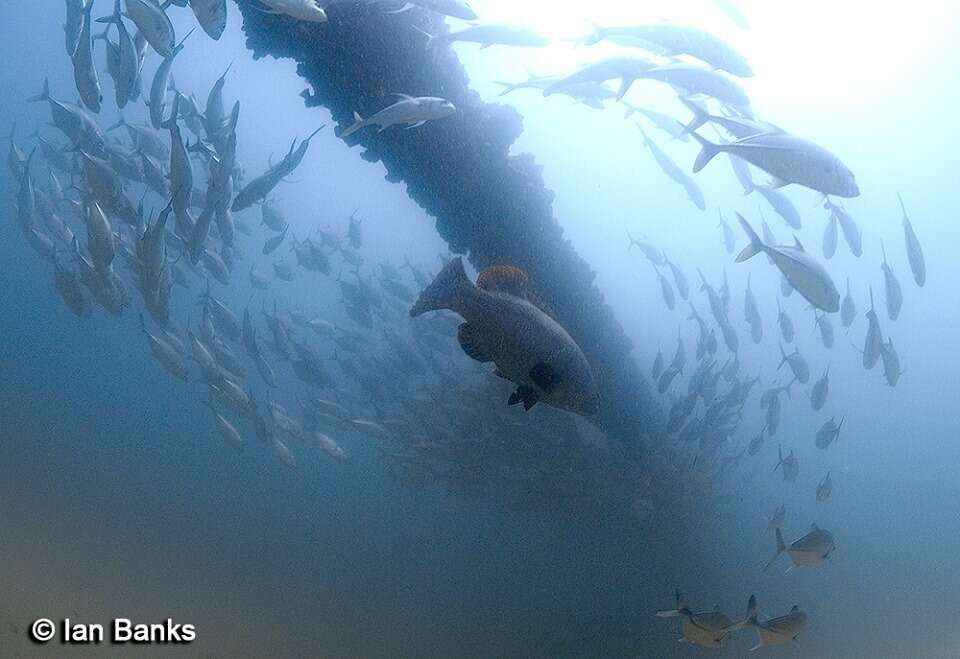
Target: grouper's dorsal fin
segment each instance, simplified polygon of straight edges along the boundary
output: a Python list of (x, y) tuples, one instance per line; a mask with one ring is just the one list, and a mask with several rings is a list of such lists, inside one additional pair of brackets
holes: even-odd
[(520, 298), (527, 299), (528, 277), (526, 272), (518, 267), (507, 265), (498, 265), (489, 267), (481, 272), (477, 281), (478, 287), (489, 292), (499, 292), (509, 294)]
[(477, 281), (477, 287), (486, 291), (504, 293), (525, 300), (549, 316), (554, 317), (553, 313), (543, 300), (529, 287), (529, 277), (525, 271), (519, 267), (506, 265), (490, 266), (481, 272)]

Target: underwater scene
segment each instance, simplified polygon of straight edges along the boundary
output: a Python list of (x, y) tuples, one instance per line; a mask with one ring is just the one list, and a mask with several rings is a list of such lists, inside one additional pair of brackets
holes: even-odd
[(477, 0), (9, 0), (0, 30), (0, 128), (6, 160), (0, 188), (0, 659), (79, 657), (500, 659), (743, 657), (938, 659), (960, 657), (960, 423), (958, 161), (959, 4), (941, 0), (908, 5), (816, 0), (799, 5), (758, 0), (597, 0), (591, 3)]

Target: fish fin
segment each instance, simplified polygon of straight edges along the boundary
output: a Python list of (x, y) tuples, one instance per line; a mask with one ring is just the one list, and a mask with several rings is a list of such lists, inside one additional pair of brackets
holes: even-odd
[(28, 102), (41, 102), (50, 100), (51, 96), (50, 95), (49, 81), (47, 77), (44, 80), (42, 89), (40, 93), (27, 99)]
[(518, 267), (506, 265), (500, 265), (487, 268), (480, 273), (477, 280), (478, 287), (489, 292), (500, 292), (509, 294), (517, 297), (524, 298), (527, 292), (528, 276), (526, 272)]
[(789, 185), (789, 182), (783, 180), (777, 177), (773, 177), (770, 181), (768, 185), (769, 189), (779, 189), (788, 185)]
[(742, 250), (735, 260), (738, 263), (748, 260), (757, 254), (765, 250), (765, 246), (757, 234), (741, 214), (737, 212), (737, 216), (742, 228), (750, 240), (750, 244)]
[(418, 128), (426, 124), (426, 120), (422, 120), (408, 125), (404, 128), (407, 130)]
[(530, 378), (543, 390), (548, 393), (554, 389), (559, 383), (560, 379), (558, 375), (550, 365), (544, 362), (540, 362), (533, 367), (529, 373)]
[(366, 126), (366, 120), (357, 112), (355, 110), (353, 114), (354, 118), (354, 123), (347, 128), (340, 131), (338, 136), (343, 139), (358, 131)]
[(776, 560), (786, 549), (781, 530), (778, 526), (775, 530), (776, 534), (777, 549), (775, 554), (766, 564), (763, 569), (766, 573)]
[(480, 333), (476, 327), (467, 323), (459, 324), (457, 337), (460, 345), (463, 350), (470, 358), (482, 363), (487, 363), (493, 360), (485, 351)]
[[(697, 133), (692, 131), (688, 133), (701, 145), (701, 150), (697, 157), (692, 172), (696, 173), (703, 169), (709, 162), (725, 148), (725, 145), (718, 145), (708, 141)], [(680, 124), (683, 129), (687, 128)]]
[(630, 88), (636, 80), (634, 77), (624, 77), (616, 97), (616, 101), (621, 101)]
[(400, 8), (391, 10), (385, 10), (383, 14), (398, 14), (406, 12), (414, 8), (414, 5), (410, 3), (404, 3)]
[(690, 123), (685, 126), (681, 134), (686, 134), (691, 133), (699, 128), (709, 121), (709, 116), (703, 107), (692, 100), (681, 96), (679, 99), (695, 116)]
[(535, 391), (529, 387), (519, 386), (516, 391), (512, 394), (508, 400), (508, 405), (514, 405), (522, 403), (524, 407), (525, 411), (529, 411), (538, 401), (539, 397)]
[(433, 282), (422, 291), (419, 298), (410, 312), (411, 317), (416, 317), (430, 311), (442, 309), (451, 309), (461, 295), (464, 290), (472, 289), (473, 285), (467, 276), (463, 265), (462, 258), (458, 257), (448, 262), (436, 277)]
[(794, 236), (795, 242), (795, 248), (799, 249), (801, 252), (805, 252), (805, 249), (797, 236)]
[(412, 25), (413, 29), (427, 37), (426, 49), (430, 49), (437, 45), (443, 38), (440, 36), (434, 35), (430, 33), (416, 25)]

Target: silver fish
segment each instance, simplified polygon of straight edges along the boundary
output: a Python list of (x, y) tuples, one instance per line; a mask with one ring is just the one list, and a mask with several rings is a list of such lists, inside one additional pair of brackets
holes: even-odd
[(828, 472), (825, 478), (817, 485), (816, 492), (816, 500), (820, 502), (828, 501), (832, 493), (832, 481), (830, 472)]
[(460, 30), (437, 35), (433, 35), (415, 26), (416, 30), (428, 37), (427, 44), (428, 49), (457, 42), (480, 43), (482, 50), (495, 45), (500, 45), (524, 47), (542, 47), (550, 45), (551, 39), (529, 29), (505, 24), (485, 24), (471, 26)]
[(669, 56), (688, 55), (704, 62), (713, 68), (723, 70), (740, 77), (752, 77), (753, 71), (745, 57), (730, 45), (718, 37), (706, 31), (691, 27), (668, 23), (654, 23), (656, 24), (613, 27), (594, 26), (594, 32), (585, 40), (588, 45), (593, 44), (612, 36), (621, 36), (657, 45), (657, 53)]
[(833, 417), (823, 424), (816, 434), (815, 441), (816, 448), (825, 449), (838, 438), (844, 422), (843, 417), (838, 425)]
[(693, 172), (698, 172), (720, 152), (732, 153), (772, 175), (776, 180), (777, 187), (791, 183), (798, 184), (823, 193), (846, 197), (857, 197), (860, 193), (854, 175), (836, 156), (817, 144), (786, 133), (763, 133), (743, 138), (728, 144), (716, 144), (709, 142), (696, 133), (691, 133), (700, 144), (702, 149), (695, 162)]
[(72, 59), (76, 86), (84, 105), (95, 113), (99, 113), (103, 98), (98, 74), (93, 55), (92, 26), (91, 14), (93, 5), (92, 1), (83, 9), (83, 23), (76, 51)]
[(748, 627), (755, 629), (758, 635), (758, 644), (749, 650), (754, 651), (762, 647), (780, 645), (797, 640), (799, 635), (806, 627), (807, 615), (795, 605), (786, 615), (760, 621), (757, 607), (756, 598), (753, 594), (749, 600), (746, 619), (724, 631), (731, 632), (737, 629)]
[(803, 297), (815, 307), (831, 314), (839, 310), (839, 294), (828, 272), (804, 250), (799, 240), (795, 239), (795, 245), (791, 247), (784, 246), (774, 247), (764, 244), (743, 217), (738, 212), (738, 218), (751, 243), (737, 257), (736, 262), (742, 262), (761, 252), (770, 257), (793, 288), (800, 292)]
[(849, 277), (847, 279), (846, 294), (841, 304), (841, 321), (844, 328), (849, 328), (852, 324), (856, 316), (856, 305), (854, 300), (851, 295)]
[(173, 54), (176, 43), (176, 37), (174, 28), (164, 9), (154, 0), (126, 0), (126, 11), (125, 16), (131, 19), (136, 25), (140, 33), (146, 41), (161, 57), (166, 58)]
[(829, 365), (823, 375), (815, 383), (811, 391), (811, 406), (814, 411), (820, 411), (825, 404), (829, 389)]
[(114, 74), (115, 91), (117, 106), (121, 109), (125, 107), (133, 95), (140, 69), (140, 61), (135, 42), (127, 30), (121, 14), (120, 0), (115, 0), (114, 13), (110, 16), (98, 19), (98, 22), (112, 24), (116, 26), (118, 33), (118, 69)]
[(799, 474), (799, 463), (792, 449), (788, 456), (784, 459), (782, 452), (782, 447), (778, 447), (778, 462), (774, 470), (782, 467), (783, 477), (786, 482), (794, 482), (797, 478)]
[(875, 308), (872, 288), (871, 286), (870, 291), (871, 309), (865, 314), (868, 321), (868, 328), (865, 340), (864, 349), (862, 355), (862, 362), (865, 369), (870, 370), (874, 367), (879, 359), (883, 342), (882, 334)]
[(926, 266), (924, 254), (907, 213), (902, 196), (898, 191), (898, 196), (903, 214), (902, 223), (904, 231), (906, 247), (908, 259), (914, 279), (918, 286), (923, 287), (926, 281)]
[(835, 549), (835, 541), (833, 535), (828, 531), (821, 529), (814, 523), (810, 532), (787, 545), (784, 541), (781, 531), (777, 527), (776, 532), (777, 551), (775, 555), (763, 569), (767, 570), (781, 554), (786, 552), (794, 565), (790, 569), (794, 567), (816, 567), (821, 565)]
[(344, 139), (366, 127), (374, 125), (379, 126), (379, 133), (394, 125), (404, 125), (410, 129), (419, 127), (430, 121), (437, 120), (451, 116), (456, 113), (456, 108), (453, 103), (445, 99), (436, 97), (414, 97), (404, 94), (396, 93), (400, 100), (369, 117), (364, 118), (358, 113), (354, 111), (354, 123), (341, 132), (340, 137)]
[(677, 589), (676, 594), (676, 608), (671, 610), (661, 610), (655, 613), (658, 618), (669, 618), (680, 617), (682, 640), (704, 647), (713, 648), (718, 648), (729, 633), (732, 622), (717, 606), (713, 610), (694, 613), (685, 603), (681, 594)]

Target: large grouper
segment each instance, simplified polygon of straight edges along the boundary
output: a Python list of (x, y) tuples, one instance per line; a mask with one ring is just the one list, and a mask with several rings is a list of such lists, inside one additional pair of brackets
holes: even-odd
[(528, 290), (526, 272), (511, 266), (495, 266), (481, 272), (476, 285), (467, 277), (461, 257), (449, 261), (430, 285), (426, 287), (409, 313), (415, 318), (429, 311), (448, 309), (457, 312), (465, 321), (458, 327), (458, 340), (466, 355), (482, 363), (494, 362), (497, 375), (516, 384), (517, 388), (508, 401), (510, 405), (522, 403), (527, 411), (538, 402), (585, 416), (596, 414), (599, 406), (598, 389), (590, 366), (581, 349), (564, 328), (538, 305), (535, 298)]

